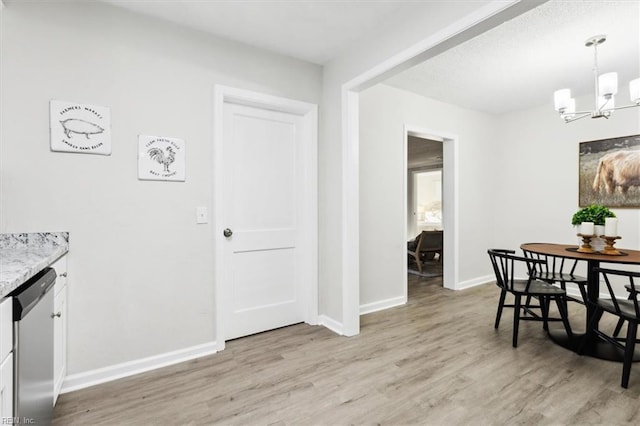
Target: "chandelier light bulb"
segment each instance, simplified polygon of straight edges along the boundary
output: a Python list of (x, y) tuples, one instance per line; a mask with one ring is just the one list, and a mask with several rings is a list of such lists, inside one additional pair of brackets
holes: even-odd
[(561, 89), (554, 92), (554, 100), (555, 110), (562, 113), (566, 110), (569, 105), (569, 101), (571, 100), (571, 94), (570, 89)]
[(599, 76), (599, 95), (607, 97), (608, 96), (616, 95), (618, 90), (618, 76), (616, 72), (609, 72), (611, 73), (606, 73)]

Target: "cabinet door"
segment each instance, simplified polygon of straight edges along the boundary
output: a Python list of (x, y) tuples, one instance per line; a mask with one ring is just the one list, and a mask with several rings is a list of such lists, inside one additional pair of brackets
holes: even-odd
[(0, 419), (5, 420), (11, 419), (13, 416), (13, 352), (0, 364)]
[(66, 351), (67, 329), (67, 322), (66, 301), (67, 289), (65, 285), (54, 297), (54, 352), (53, 356), (54, 362), (54, 406), (60, 392), (66, 373)]

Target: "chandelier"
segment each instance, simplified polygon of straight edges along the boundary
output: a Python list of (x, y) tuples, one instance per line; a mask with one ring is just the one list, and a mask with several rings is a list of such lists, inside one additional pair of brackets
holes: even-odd
[(615, 107), (615, 96), (618, 91), (618, 76), (616, 72), (609, 72), (598, 76), (597, 47), (606, 41), (606, 35), (598, 35), (589, 38), (585, 42), (585, 47), (594, 47), (594, 64), (593, 71), (594, 75), (595, 97), (595, 107), (593, 111), (576, 111), (575, 98), (571, 98), (571, 94), (570, 89), (562, 89), (554, 92), (554, 97), (555, 109), (565, 121), (567, 123), (589, 116), (592, 118), (599, 118), (603, 117), (608, 119), (614, 110), (636, 107), (640, 106), (640, 78), (636, 78), (629, 83), (629, 90), (631, 103), (633, 104)]

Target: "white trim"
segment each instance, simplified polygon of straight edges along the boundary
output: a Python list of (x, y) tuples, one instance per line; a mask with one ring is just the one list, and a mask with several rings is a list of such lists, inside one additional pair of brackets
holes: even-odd
[(444, 278), (443, 287), (451, 289), (457, 289), (459, 278), (459, 255), (460, 241), (459, 228), (459, 215), (460, 211), (459, 200), (459, 139), (457, 135), (443, 133), (439, 132), (440, 136), (444, 137), (445, 141), (443, 144), (443, 181), (444, 185), (443, 192), (443, 220), (444, 238), (443, 245), (444, 257), (443, 272)]
[[(573, 287), (568, 285), (566, 285), (566, 289), (567, 295), (571, 297), (576, 298), (582, 299), (582, 295), (577, 287)], [(601, 300), (605, 295), (601, 293), (599, 297)], [(610, 298), (610, 294), (609, 296), (607, 293), (606, 298)], [(566, 284), (571, 284), (569, 283), (568, 283)]]
[(212, 160), (213, 168), (212, 172), (213, 204), (212, 212), (213, 214), (212, 235), (211, 236), (214, 247), (214, 276), (215, 302), (215, 320), (217, 351), (225, 350), (224, 327), (223, 318), (221, 306), (224, 299), (223, 295), (224, 287), (222, 284), (224, 278), (221, 267), (224, 263), (224, 259), (221, 241), (216, 232), (220, 226), (222, 220), (223, 210), (222, 211), (223, 201), (222, 192), (217, 190), (217, 187), (222, 185), (222, 179), (223, 161), (222, 156), (217, 154), (223, 152), (223, 139), (222, 124), (224, 120), (224, 111), (223, 107), (225, 96), (225, 88), (215, 85), (213, 95), (213, 139)]
[(183, 362), (194, 359), (215, 354), (217, 346), (216, 342), (211, 342), (175, 351), (123, 363), (71, 375), (65, 377), (60, 393), (65, 393), (81, 389), (149, 371)]
[[(358, 207), (359, 193), (359, 166), (358, 162), (359, 150), (358, 114), (359, 92), (397, 73), (467, 40), (482, 32), (501, 24), (504, 20), (517, 16), (537, 6), (546, 0), (539, 0), (524, 2), (517, 0), (495, 0), (490, 3), (469, 14), (420, 42), (376, 65), (342, 85), (342, 120), (341, 124), (342, 146), (342, 248), (343, 321), (345, 325), (345, 334), (349, 336), (359, 334), (359, 211)], [(453, 282), (452, 288), (457, 288), (457, 269), (448, 273)], [(457, 244), (453, 250), (458, 251)]]
[[(521, 2), (521, 0), (496, 0), (474, 11), (441, 30), (391, 57), (359, 75), (343, 85), (343, 90), (358, 92), (382, 81), (403, 70), (423, 62), (430, 57), (428, 54), (430, 50), (437, 47), (479, 24)], [(471, 34), (467, 39), (458, 41), (458, 44), (473, 37), (478, 34)], [(456, 45), (447, 46), (446, 50)], [(535, 2), (542, 3), (547, 0)]]
[(455, 290), (463, 290), (482, 285), (493, 282), (494, 284), (496, 280), (495, 275), (486, 275), (469, 280), (461, 282), (457, 284)]
[[(492, 282), (495, 284), (496, 279), (494, 275), (486, 275), (488, 276), (480, 277), (460, 283), (457, 289), (463, 290), (485, 284)], [(576, 285), (571, 283), (567, 283), (567, 295), (577, 299), (582, 299), (582, 295)], [(610, 299), (611, 297), (609, 293), (605, 293), (599, 292), (599, 299)], [(521, 277), (517, 277), (514, 279), (523, 280), (527, 280), (528, 278), (526, 275)]]
[(351, 336), (359, 334), (360, 328), (359, 308), (360, 300), (359, 283), (360, 279), (359, 268), (359, 106), (359, 95), (352, 91), (342, 90), (342, 108), (343, 116), (342, 139), (349, 142), (343, 145), (342, 155), (344, 160), (342, 164), (343, 188), (342, 195), (342, 220), (343, 272), (342, 276), (343, 288), (343, 315), (344, 335)]
[(215, 313), (217, 350), (223, 350), (225, 346), (223, 305), (226, 299), (223, 283), (224, 253), (221, 247), (224, 243), (222, 232), (226, 225), (222, 223), (224, 216), (224, 208), (222, 188), (223, 172), (223, 141), (224, 103), (230, 103), (270, 110), (301, 116), (302, 120), (301, 133), (304, 138), (303, 170), (305, 179), (302, 204), (304, 223), (299, 224), (299, 245), (306, 256), (302, 266), (303, 283), (306, 287), (304, 304), (305, 308), (304, 316), (305, 322), (312, 325), (318, 323), (318, 186), (317, 178), (318, 106), (314, 104), (216, 84), (213, 92), (213, 169), (212, 173), (214, 206), (212, 210), (214, 214), (213, 224), (215, 299)]
[[(495, 284), (496, 279), (494, 275), (485, 275), (487, 276), (480, 277), (460, 283), (459, 284), (456, 289), (459, 290), (463, 290), (493, 282)], [(582, 295), (576, 285), (571, 283), (567, 283), (567, 295), (573, 297), (577, 299), (582, 299)], [(609, 299), (611, 298), (610, 294), (599, 292), (599, 299)], [(523, 280), (527, 280), (527, 275), (522, 277), (516, 277), (515, 279)]]
[[(570, 283), (566, 283), (566, 291), (568, 296), (578, 299), (582, 299), (582, 295), (577, 285), (578, 284)], [(600, 292), (598, 298), (601, 299), (611, 299), (611, 295), (607, 292)]]
[(344, 335), (344, 328), (343, 324), (325, 315), (318, 315), (318, 324), (327, 328), (335, 333), (339, 335)]
[[(411, 187), (414, 195), (416, 191), (414, 186), (415, 182), (414, 173), (409, 174), (408, 165), (408, 133), (405, 124), (403, 131), (403, 180), (402, 184), (403, 204), (403, 222), (402, 231), (403, 235), (401, 241), (407, 241), (408, 235), (408, 229), (407, 222), (409, 212), (408, 203), (409, 177), (411, 177), (412, 182)], [(404, 283), (401, 296), (405, 301), (408, 300), (408, 259), (407, 254), (403, 253), (408, 249), (406, 245), (402, 245), (403, 254), (401, 255), (402, 263), (400, 282)], [(414, 205), (416, 202), (415, 195), (411, 197)], [(360, 313), (362, 316), (362, 305), (360, 308)], [(412, 218), (413, 223), (416, 223), (415, 218)], [(415, 211), (413, 205), (411, 210)]]
[(384, 300), (361, 305), (360, 306), (360, 315), (371, 313), (403, 305), (407, 303), (407, 296), (399, 296), (401, 297), (392, 298)]

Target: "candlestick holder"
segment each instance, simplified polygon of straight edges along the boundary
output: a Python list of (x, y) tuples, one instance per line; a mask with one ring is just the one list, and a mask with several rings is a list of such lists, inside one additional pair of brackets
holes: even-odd
[(603, 250), (602, 249), (602, 254), (611, 255), (621, 255), (622, 253), (618, 250), (613, 247), (615, 243), (615, 240), (622, 238), (618, 236), (601, 236), (605, 241), (605, 246)]
[(596, 236), (594, 235), (590, 235), (580, 234), (579, 232), (578, 236), (582, 238), (583, 243), (582, 246), (577, 249), (578, 252), (583, 253), (595, 253), (595, 250), (591, 247), (590, 243), (592, 238)]

